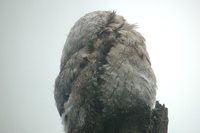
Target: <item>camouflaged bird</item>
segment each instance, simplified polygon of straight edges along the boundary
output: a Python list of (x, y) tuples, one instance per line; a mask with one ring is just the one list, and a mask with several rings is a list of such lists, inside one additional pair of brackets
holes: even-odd
[(65, 130), (66, 133), (102, 133), (106, 132), (104, 128), (106, 119), (116, 119), (120, 115), (125, 115), (134, 110), (140, 107), (142, 103), (152, 108), (154, 107), (156, 92), (156, 80), (145, 45), (145, 40), (141, 34), (135, 30), (136, 26), (127, 23), (125, 19), (114, 12), (108, 11), (95, 11), (85, 15), (77, 21), (71, 30), (66, 41), (62, 54), (60, 72), (55, 82), (55, 90), (54, 94), (57, 107), (59, 113), (62, 118)]

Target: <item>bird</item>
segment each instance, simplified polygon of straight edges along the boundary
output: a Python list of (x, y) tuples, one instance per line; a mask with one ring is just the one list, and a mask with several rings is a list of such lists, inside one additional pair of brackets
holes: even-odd
[(55, 81), (54, 96), (57, 108), (63, 123), (65, 133), (106, 133), (106, 120), (116, 120), (128, 115), (129, 113), (139, 109), (143, 105), (147, 106), (152, 109), (154, 108), (156, 97), (156, 91), (157, 87), (155, 74), (151, 66), (150, 58), (146, 48), (145, 39), (137, 30), (137, 25), (128, 23), (123, 16), (117, 15), (115, 11), (93, 11), (86, 14), (77, 21), (71, 29), (67, 37), (62, 53), (60, 68), (60, 71)]

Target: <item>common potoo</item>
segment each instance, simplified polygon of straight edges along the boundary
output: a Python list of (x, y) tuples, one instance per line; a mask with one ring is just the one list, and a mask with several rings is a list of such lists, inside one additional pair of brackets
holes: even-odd
[(105, 133), (104, 122), (108, 119), (116, 119), (119, 115), (123, 116), (136, 109), (142, 104), (153, 108), (156, 94), (156, 80), (145, 45), (145, 39), (140, 33), (135, 30), (136, 26), (127, 23), (125, 19), (114, 12), (108, 11), (97, 11), (87, 14), (78, 20), (72, 28), (67, 38), (62, 54), (60, 72), (55, 82), (55, 90), (54, 94), (57, 107), (59, 113), (62, 118), (66, 133)]

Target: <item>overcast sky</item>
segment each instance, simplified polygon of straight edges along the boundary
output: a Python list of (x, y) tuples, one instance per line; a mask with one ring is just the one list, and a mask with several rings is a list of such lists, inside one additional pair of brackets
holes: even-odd
[(63, 133), (63, 129), (61, 123), (55, 104), (53, 94), (54, 81), (59, 71), (60, 60), (62, 49), (68, 33), (70, 29), (77, 20), (86, 13), (96, 10), (115, 10), (119, 15), (123, 15), (129, 23), (137, 23), (140, 28), (138, 29), (146, 39), (146, 44), (158, 82), (158, 88), (157, 99), (169, 109), (169, 133), (200, 133), (200, 75), (200, 4), (199, 0), (153, 0), (149, 1), (137, 0), (70, 0), (0, 0), (0, 107), (0, 133)]

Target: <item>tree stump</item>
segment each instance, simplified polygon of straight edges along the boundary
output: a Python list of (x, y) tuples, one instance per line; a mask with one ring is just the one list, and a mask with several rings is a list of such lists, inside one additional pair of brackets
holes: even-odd
[(152, 110), (148, 107), (144, 105), (143, 105), (137, 109), (125, 115), (122, 115), (118, 117), (115, 119), (106, 120), (104, 126), (105, 126), (104, 131), (104, 133), (167, 133), (168, 127), (168, 109), (164, 106), (166, 105), (162, 105), (157, 101), (156, 100), (156, 105), (154, 109)]

